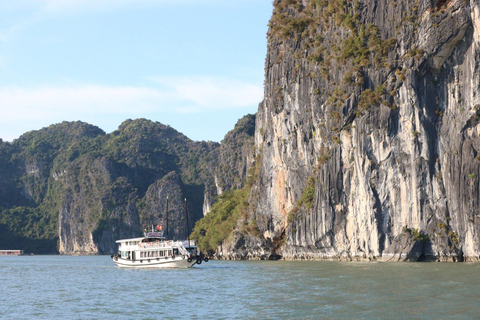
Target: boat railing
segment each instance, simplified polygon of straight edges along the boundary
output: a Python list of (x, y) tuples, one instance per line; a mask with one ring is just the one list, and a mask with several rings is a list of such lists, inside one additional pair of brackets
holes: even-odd
[(173, 246), (180, 247), (196, 246), (195, 245), (195, 241), (192, 240), (188, 241), (189, 240), (183, 241), (184, 240), (180, 241), (161, 241), (143, 242), (139, 243), (136, 245), (127, 245), (121, 244), (120, 249), (126, 251), (135, 249), (140, 248), (150, 249), (151, 248), (169, 248)]
[(187, 247), (190, 246), (196, 246), (195, 241), (196, 240), (183, 240), (185, 241), (181, 241), (183, 242), (183, 246)]

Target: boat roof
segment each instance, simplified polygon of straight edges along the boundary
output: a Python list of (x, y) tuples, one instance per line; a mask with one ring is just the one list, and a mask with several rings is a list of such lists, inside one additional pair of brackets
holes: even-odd
[(126, 242), (131, 241), (142, 241), (144, 239), (154, 239), (165, 240), (164, 238), (154, 237), (138, 237), (140, 238), (135, 238), (125, 239), (117, 240), (116, 243)]
[(197, 247), (195, 241), (193, 240), (187, 241), (189, 240), (166, 240), (165, 238), (149, 237), (140, 237), (138, 238), (134, 238), (117, 240), (116, 243), (119, 243), (132, 241), (136, 241), (140, 242), (145, 239), (157, 239), (161, 241), (184, 242), (183, 243), (183, 245), (187, 248), (195, 248)]

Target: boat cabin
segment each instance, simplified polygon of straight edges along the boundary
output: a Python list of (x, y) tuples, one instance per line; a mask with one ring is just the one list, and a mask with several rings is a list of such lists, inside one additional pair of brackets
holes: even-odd
[(157, 259), (157, 260), (171, 258), (181, 255), (189, 255), (196, 256), (197, 252), (194, 241), (187, 242), (189, 241), (167, 241), (162, 237), (154, 236), (152, 237), (147, 237), (130, 239), (118, 240), (119, 246), (118, 251), (118, 255), (123, 259), (134, 261), (139, 261)]

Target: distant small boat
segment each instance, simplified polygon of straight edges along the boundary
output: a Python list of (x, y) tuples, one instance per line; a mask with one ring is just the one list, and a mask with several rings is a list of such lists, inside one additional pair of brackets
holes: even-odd
[(162, 232), (147, 232), (144, 237), (129, 239), (125, 239), (116, 241), (119, 245), (119, 253), (111, 256), (113, 260), (119, 267), (150, 268), (189, 268), (196, 264), (201, 264), (203, 261), (208, 262), (209, 258), (198, 252), (194, 241), (190, 240), (182, 241), (174, 241), (165, 239)]

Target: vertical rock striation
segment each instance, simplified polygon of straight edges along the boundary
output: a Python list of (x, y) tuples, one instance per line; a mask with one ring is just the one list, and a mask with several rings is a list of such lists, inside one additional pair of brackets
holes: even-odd
[[(259, 108), (256, 122), (255, 147), (262, 160), (258, 180), (252, 191), (252, 214), (272, 253), (288, 259), (402, 260), (446, 260), (451, 261), (478, 260), (480, 255), (479, 184), (480, 170), (480, 78), (480, 3), (476, 1), (408, 0), (404, 1), (290, 0), (276, 0), (268, 34), (269, 39), (265, 70), (265, 99)], [(264, 247), (258, 247), (258, 255), (264, 255)]]

